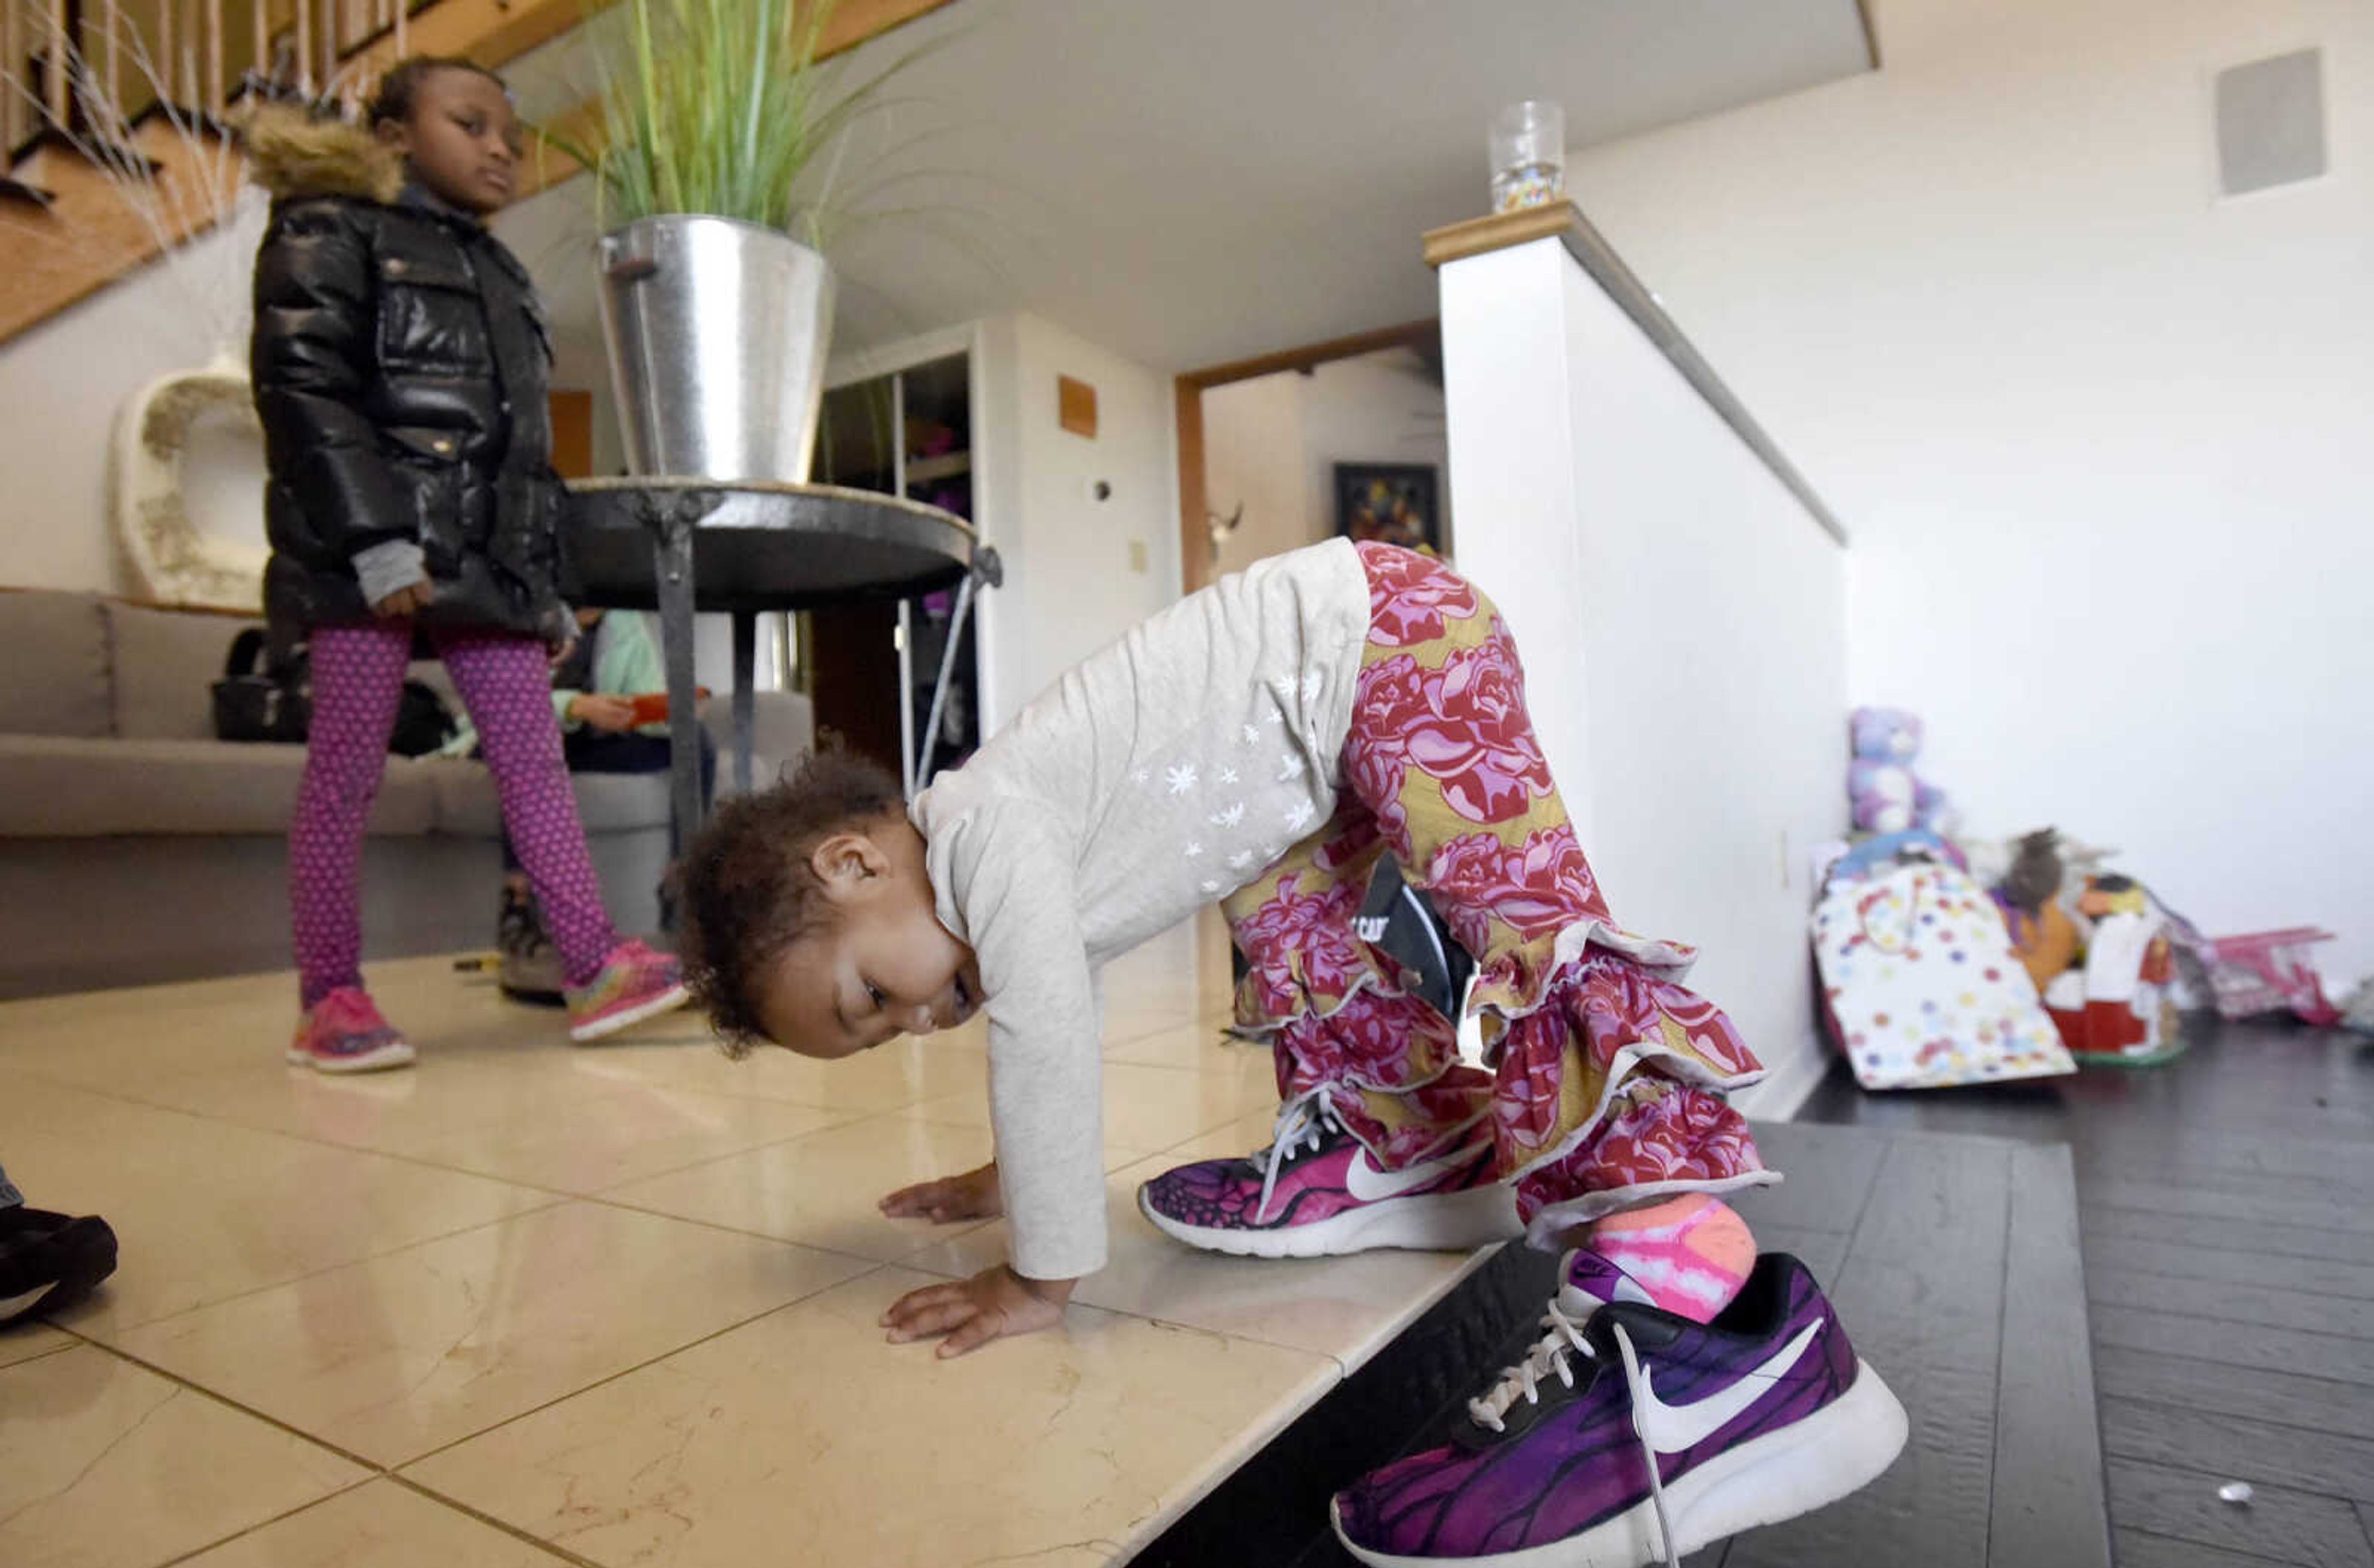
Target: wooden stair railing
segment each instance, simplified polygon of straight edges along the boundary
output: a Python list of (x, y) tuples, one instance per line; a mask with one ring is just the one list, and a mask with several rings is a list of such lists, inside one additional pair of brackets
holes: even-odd
[(237, 195), (235, 161), (220, 156), (222, 121), (260, 88), (313, 97), (358, 98), (388, 64), (412, 52), (458, 56), (496, 67), (584, 20), (588, 0), (0, 0), (0, 344), (220, 221)]
[[(221, 220), (237, 193), (213, 143), (226, 116), (255, 88), (358, 98), (387, 65), (411, 53), (464, 57), (494, 69), (582, 22), (611, 0), (0, 0), (0, 345)], [(839, 0), (823, 39), (823, 53), (840, 53), (952, 0)], [(135, 212), (116, 175), (132, 158), (145, 159), (169, 200), (166, 212)], [(522, 173), (522, 198), (579, 172), (573, 162), (546, 146)], [(598, 127), (598, 100), (577, 106), (558, 121), (587, 141)]]

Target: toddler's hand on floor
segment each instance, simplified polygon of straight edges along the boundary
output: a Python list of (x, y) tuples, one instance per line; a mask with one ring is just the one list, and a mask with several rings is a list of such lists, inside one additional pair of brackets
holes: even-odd
[(899, 1343), (945, 1335), (936, 1353), (942, 1360), (964, 1354), (994, 1339), (1008, 1338), (1061, 1325), (1075, 1280), (1037, 1281), (1019, 1276), (1007, 1265), (999, 1265), (965, 1281), (932, 1285), (910, 1293), (895, 1303), (880, 1320), (891, 1342)]
[(894, 1191), (880, 1201), (881, 1212), (892, 1217), (923, 1217), (939, 1223), (998, 1217), (1004, 1211), (994, 1161), (972, 1171), (922, 1183)]

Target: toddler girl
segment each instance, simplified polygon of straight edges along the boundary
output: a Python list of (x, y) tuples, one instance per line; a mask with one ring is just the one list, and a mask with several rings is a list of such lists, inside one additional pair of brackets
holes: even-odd
[(302, 1014), (288, 1056), (329, 1072), (408, 1064), (414, 1051), (362, 989), (357, 873), (366, 817), (377, 789), (406, 661), (418, 637), (442, 658), (479, 733), (511, 839), (527, 868), (563, 954), (572, 1040), (593, 1040), (687, 1000), (675, 960), (617, 934), (605, 914), (565, 770), (545, 671), (576, 629), (558, 591), (558, 527), (565, 497), (549, 464), (548, 340), (527, 272), (483, 226), (513, 191), (521, 130), (499, 78), (466, 62), (413, 58), (387, 73), (361, 128), (276, 111), (258, 119), (249, 141), (257, 177), (276, 197), (255, 271), (252, 376), (268, 455), (266, 612), (282, 639), (308, 639), (313, 697), (308, 758), (290, 830), (290, 887)]
[[(971, 1279), (911, 1292), (884, 1318), (893, 1340), (942, 1336), (941, 1355), (1059, 1322), (1075, 1282), (1106, 1260), (1095, 973), (1104, 962), (1217, 899), (1251, 968), (1237, 995), (1237, 1024), (1273, 1040), (1282, 1106), (1270, 1143), (1248, 1158), (1184, 1164), (1140, 1189), (1146, 1218), (1188, 1246), (1276, 1258), (1387, 1246), (1469, 1247), (1526, 1228), (1536, 1244), (1569, 1247), (1542, 1341), (1474, 1401), (1462, 1442), (1395, 1462), (1337, 1497), (1336, 1527), (1368, 1562), (1641, 1562), (1831, 1501), (1879, 1474), (1904, 1442), (1904, 1415), (1877, 1376), (1861, 1366), (1809, 1274), (1785, 1254), (1759, 1258), (1741, 1217), (1712, 1196), (1774, 1180), (1723, 1094), (1761, 1073), (1724, 1014), (1680, 985), (1693, 954), (1614, 922), (1532, 733), (1514, 644), (1487, 598), (1439, 561), (1385, 544), (1335, 541), (1275, 558), (1189, 597), (1075, 668), (905, 811), (887, 777), (833, 755), (768, 797), (729, 807), (689, 857), (692, 981), (731, 1044), (762, 1036), (808, 1055), (835, 1057), (989, 1012), (994, 1164), (889, 1196), (886, 1210), (946, 1220), (1005, 1214), (1011, 1261)], [(1461, 1060), (1454, 1029), (1352, 925), (1372, 871), (1388, 853), (1429, 896), (1479, 966), (1468, 1008), (1482, 1019), (1487, 1067)]]

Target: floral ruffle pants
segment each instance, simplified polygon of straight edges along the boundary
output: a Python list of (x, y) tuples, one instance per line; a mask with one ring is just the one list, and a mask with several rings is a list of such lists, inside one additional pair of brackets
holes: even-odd
[[(1489, 599), (1440, 561), (1393, 545), (1357, 544), (1370, 584), (1371, 615), (1334, 816), (1222, 906), (1250, 967), (1235, 1003), (1240, 1027), (1272, 1038), (1282, 1098), (1327, 1083), (1336, 1113), (1386, 1168), (1404, 1166), (1463, 1141), (1487, 1117), (1502, 1178), (1516, 1182), (1519, 1207), (1535, 1238), (1646, 1199), (1683, 1191), (1722, 1191), (1774, 1180), (1723, 1093), (1761, 1077), (1761, 1068), (1722, 1012), (1681, 985), (1694, 950), (1634, 935), (1614, 924), (1531, 728), (1516, 647)], [(1391, 853), (1480, 966), (1468, 1008), (1482, 1018), (1486, 1067), (1461, 1062), (1453, 1023), (1403, 986), (1393, 961), (1357, 937), (1353, 923), (1379, 859)]]

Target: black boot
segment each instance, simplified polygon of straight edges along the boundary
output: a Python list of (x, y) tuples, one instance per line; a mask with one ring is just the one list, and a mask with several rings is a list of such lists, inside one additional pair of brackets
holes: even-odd
[(498, 921), (499, 988), (510, 999), (539, 1005), (558, 1006), (564, 1002), (561, 958), (545, 928), (534, 895), (506, 885)]
[(76, 1217), (20, 1206), (0, 1209), (0, 1328), (71, 1305), (115, 1270), (118, 1241), (105, 1220), (93, 1216)]

